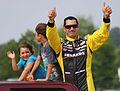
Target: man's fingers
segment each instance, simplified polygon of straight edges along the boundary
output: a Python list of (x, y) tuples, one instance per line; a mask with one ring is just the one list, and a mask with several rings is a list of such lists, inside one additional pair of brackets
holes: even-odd
[(49, 14), (53, 14), (56, 13), (56, 7), (55, 7), (49, 11)]
[(104, 2), (103, 5), (102, 9), (105, 16), (109, 17), (112, 12), (112, 8)]
[(110, 6), (107, 6), (105, 9), (106, 12), (112, 12), (112, 10)]
[(48, 13), (48, 18), (49, 16), (50, 21), (54, 21), (54, 19), (56, 16), (56, 7), (55, 7), (51, 9), (50, 9)]

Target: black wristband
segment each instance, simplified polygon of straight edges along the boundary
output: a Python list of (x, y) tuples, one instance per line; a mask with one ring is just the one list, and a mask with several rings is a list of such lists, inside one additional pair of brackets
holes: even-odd
[(48, 20), (48, 26), (50, 27), (54, 27), (54, 22), (52, 23), (51, 24)]
[(103, 21), (106, 23), (110, 23), (110, 18), (103, 18)]

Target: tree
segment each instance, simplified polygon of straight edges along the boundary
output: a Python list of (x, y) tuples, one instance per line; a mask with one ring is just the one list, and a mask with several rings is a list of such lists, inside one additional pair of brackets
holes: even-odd
[(102, 46), (99, 50), (94, 53), (93, 58), (93, 73), (94, 79), (96, 86), (96, 87), (108, 89), (111, 88), (115, 88), (115, 84), (117, 84), (117, 80), (119, 80), (115, 78), (117, 73), (117, 68), (115, 64), (115, 56), (114, 54), (115, 46), (113, 45), (108, 41), (103, 45), (105, 46)]
[(120, 46), (120, 38), (119, 40), (120, 34), (120, 28), (118, 27), (114, 27), (116, 28), (112, 28), (110, 32), (110, 39), (114, 45), (115, 44), (116, 46)]
[(13, 50), (16, 52), (18, 52), (17, 49), (17, 42), (14, 40), (10, 40), (9, 42), (0, 46), (0, 60), (1, 58), (0, 65), (0, 71), (1, 69), (0, 74), (0, 80), (2, 80), (13, 77), (16, 77), (17, 73), (16, 75), (12, 70), (11, 65), (11, 63), (6, 54), (8, 52), (6, 51)]

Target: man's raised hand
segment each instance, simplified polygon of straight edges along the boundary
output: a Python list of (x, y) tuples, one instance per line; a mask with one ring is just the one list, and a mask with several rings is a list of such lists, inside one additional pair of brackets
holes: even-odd
[(103, 13), (104, 13), (104, 17), (107, 18), (109, 18), (111, 13), (112, 13), (112, 11), (111, 7), (104, 2), (102, 9)]
[(57, 14), (56, 11), (56, 7), (54, 7), (54, 8), (48, 11), (48, 17), (51, 22), (53, 22)]

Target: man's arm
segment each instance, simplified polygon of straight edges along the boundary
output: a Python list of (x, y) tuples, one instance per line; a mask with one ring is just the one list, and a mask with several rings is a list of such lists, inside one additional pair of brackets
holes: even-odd
[(56, 8), (49, 10), (48, 15), (49, 20), (48, 23), (46, 33), (48, 40), (49, 43), (51, 47), (52, 47), (56, 54), (58, 54), (60, 50), (61, 46), (60, 38), (59, 37), (55, 23), (55, 18), (57, 14), (56, 13)]
[(87, 41), (89, 46), (92, 51), (95, 51), (96, 50), (103, 45), (103, 43), (107, 40), (109, 36), (109, 31), (110, 33), (109, 29), (110, 31), (110, 16), (112, 12), (112, 11), (111, 7), (107, 5), (104, 3), (102, 8), (103, 14), (103, 19), (102, 24), (100, 28), (101, 29), (99, 29), (92, 34), (93, 35), (88, 35), (88, 41)]

